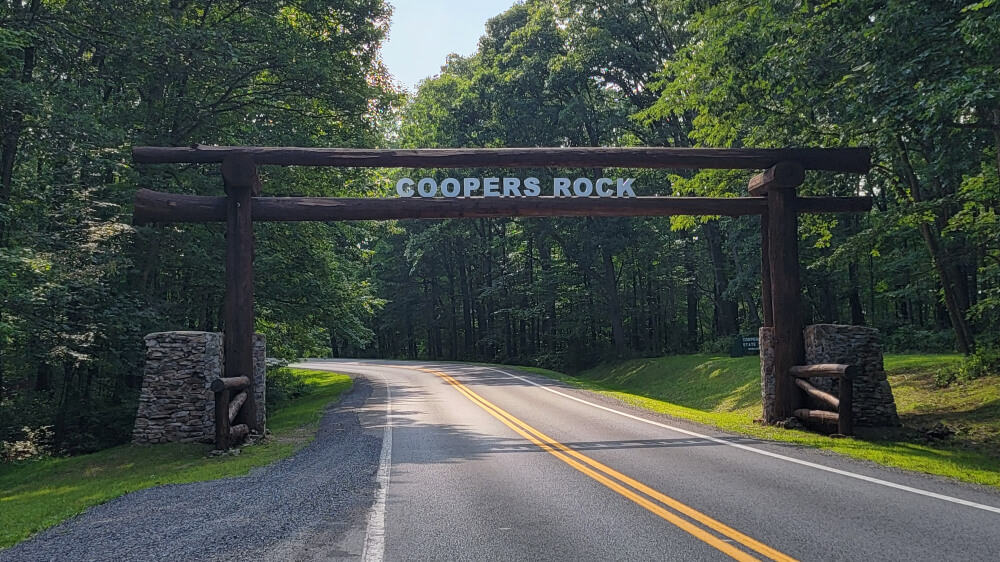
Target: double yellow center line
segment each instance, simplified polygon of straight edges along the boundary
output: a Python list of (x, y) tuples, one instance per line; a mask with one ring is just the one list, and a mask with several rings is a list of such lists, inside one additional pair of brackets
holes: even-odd
[[(704, 514), (689, 506), (635, 480), (547, 436), (479, 395), (451, 376), (443, 372), (430, 369), (418, 369), (442, 378), (473, 402), (529, 441), (567, 464), (709, 545), (737, 560), (744, 561), (760, 561), (755, 556), (734, 546), (734, 542), (775, 561), (794, 562), (794, 559)], [(714, 534), (704, 528), (712, 529)]]

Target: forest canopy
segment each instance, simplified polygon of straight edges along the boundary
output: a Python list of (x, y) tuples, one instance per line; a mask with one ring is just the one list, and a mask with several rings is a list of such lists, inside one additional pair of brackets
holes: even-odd
[[(0, 441), (13, 442), (40, 428), (51, 428), (52, 451), (87, 451), (128, 440), (141, 378), (144, 334), (168, 330), (222, 331), (222, 225), (132, 226), (130, 201), (137, 188), (201, 195), (222, 194), (221, 176), (212, 166), (144, 166), (130, 161), (131, 146), (195, 144), (409, 148), (570, 146), (873, 147), (873, 170), (862, 177), (811, 171), (801, 191), (807, 195), (869, 195), (875, 200), (871, 214), (803, 216), (800, 229), (805, 321), (864, 324), (880, 328), (887, 349), (993, 354), (1000, 329), (1000, 6), (995, 0), (700, 1), (696, 0), (526, 0), (491, 19), (474, 55), (449, 57), (439, 73), (408, 93), (398, 89), (379, 58), (392, 10), (383, 0), (303, 1), (107, 1), (5, 0), (0, 12)], [(734, 335), (754, 335), (761, 324), (759, 225), (756, 218), (680, 217), (675, 218), (495, 219), (345, 223), (260, 224), (256, 228), (257, 325), (273, 357), (343, 355), (513, 362), (574, 371), (615, 358), (701, 351), (728, 352)], [(265, 195), (392, 196), (399, 178), (536, 178), (547, 188), (558, 178), (634, 178), (635, 194), (745, 196), (749, 172), (710, 170), (396, 170), (266, 167), (261, 170)]]

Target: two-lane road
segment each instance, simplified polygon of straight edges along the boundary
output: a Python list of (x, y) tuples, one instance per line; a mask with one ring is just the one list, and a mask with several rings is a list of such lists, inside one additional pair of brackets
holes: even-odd
[(310, 361), (296, 366), (359, 374), (371, 382), (374, 390), (368, 399), (366, 424), (385, 437), (378, 477), (383, 485), (368, 519), (364, 551), (368, 559), (411, 560), (417, 559), (716, 560), (993, 560), (1000, 560), (1000, 494), (981, 488), (883, 468), (808, 449), (752, 441), (631, 408), (617, 401), (513, 370), (468, 365), (377, 361)]

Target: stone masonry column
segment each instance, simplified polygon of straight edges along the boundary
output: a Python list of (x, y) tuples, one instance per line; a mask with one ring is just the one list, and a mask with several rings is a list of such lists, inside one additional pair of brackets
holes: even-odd
[[(856, 366), (860, 373), (854, 380), (853, 399), (853, 410), (855, 425), (872, 427), (900, 425), (892, 391), (883, 368), (883, 358), (877, 329), (863, 326), (828, 324), (808, 325), (804, 331), (807, 364), (836, 363)], [(810, 381), (817, 387), (837, 395), (840, 381), (832, 378), (815, 378)]]
[(765, 326), (759, 329), (759, 348), (761, 371), (761, 386), (763, 410), (763, 421), (767, 424), (774, 424), (785, 419), (780, 417), (777, 408), (775, 389), (774, 357), (773, 342), (773, 328)]
[[(133, 443), (202, 442), (209, 443), (214, 442), (214, 394), (210, 389), (211, 382), (224, 374), (223, 334), (214, 332), (177, 331), (148, 334), (145, 338), (146, 354), (143, 380), (133, 434)], [(254, 392), (257, 403), (257, 415), (260, 426), (264, 427), (266, 416), (265, 400), (266, 396), (266, 343), (263, 335), (255, 333), (253, 351)]]
[(214, 396), (209, 387), (211, 381), (223, 374), (222, 337), (220, 333), (187, 331), (153, 333), (145, 336), (146, 356), (143, 380), (133, 435), (133, 443), (210, 442), (214, 439)]

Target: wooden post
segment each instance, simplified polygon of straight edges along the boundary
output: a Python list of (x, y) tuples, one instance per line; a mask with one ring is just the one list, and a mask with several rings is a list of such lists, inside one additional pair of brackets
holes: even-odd
[[(224, 306), (224, 323), (225, 378), (249, 377), (250, 382), (247, 399), (242, 408), (237, 421), (259, 432), (254, 387), (253, 343), (254, 325), (252, 201), (252, 197), (259, 194), (260, 185), (254, 161), (247, 155), (234, 154), (226, 156), (222, 163), (222, 171), (226, 193), (226, 286)], [(228, 404), (222, 415), (228, 423)]]
[(230, 445), (230, 441), (231, 423), (229, 415), (229, 397), (230, 391), (226, 389), (214, 392), (215, 400), (215, 448), (219, 450), (227, 450)]
[(773, 326), (774, 379), (775, 391), (775, 413), (779, 419), (789, 418), (802, 402), (801, 392), (794, 383), (790, 374), (791, 367), (803, 364), (805, 359), (798, 246), (796, 187), (801, 184), (804, 174), (802, 166), (791, 162), (782, 162), (766, 173), (772, 180), (767, 182), (768, 214), (768, 250), (771, 273), (771, 303)]
[(765, 213), (760, 216), (761, 240), (761, 292), (763, 315), (763, 327), (773, 327), (773, 312), (771, 298), (771, 271), (769, 251), (769, 225), (768, 214)]
[(853, 435), (854, 431), (853, 416), (853, 391), (854, 371), (846, 371), (840, 378), (838, 382), (839, 386), (839, 403), (838, 432), (843, 435)]

